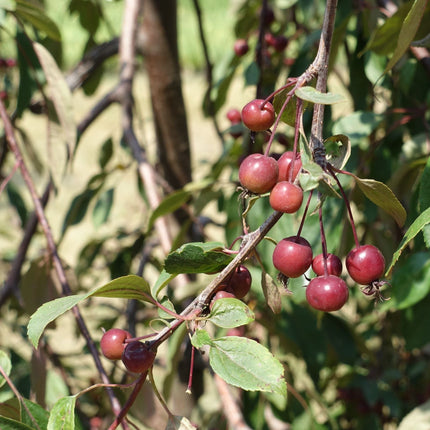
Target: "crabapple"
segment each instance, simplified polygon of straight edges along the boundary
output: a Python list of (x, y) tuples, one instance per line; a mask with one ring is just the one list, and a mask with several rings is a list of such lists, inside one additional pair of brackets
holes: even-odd
[(244, 55), (248, 52), (249, 48), (248, 42), (244, 39), (237, 39), (234, 44), (234, 51), (237, 56), (240, 57)]
[(124, 349), (122, 356), (122, 360), (126, 368), (130, 371), (136, 373), (142, 373), (147, 371), (152, 365), (154, 361), (156, 356), (156, 352), (150, 348), (145, 343), (138, 341), (134, 341), (129, 343), (128, 343)]
[(236, 298), (241, 299), (249, 292), (251, 286), (252, 280), (249, 270), (243, 265), (238, 266), (229, 280), (228, 285), (226, 291), (233, 293)]
[(285, 151), (278, 160), (279, 175), (278, 176), (278, 182), (283, 181), (288, 181), (293, 158), (294, 162), (293, 171), (291, 180), (294, 181), (301, 169), (302, 165), (301, 157), (299, 153), (296, 154), (295, 159), (294, 158), (294, 151)]
[(312, 249), (308, 241), (302, 237), (292, 236), (283, 239), (279, 241), (274, 250), (272, 258), (275, 268), (281, 272), (281, 273), (290, 278), (294, 278), (303, 275), (310, 266), (312, 262)]
[(339, 277), (332, 275), (323, 276), (323, 275), (312, 279), (306, 288), (306, 298), (309, 305), (315, 309), (327, 312), (330, 312), (338, 310), (346, 303), (349, 295), (349, 291), (345, 282)]
[(280, 181), (282, 182), (277, 182), (271, 191), (269, 199), (271, 207), (275, 210), (285, 213), (295, 213), (300, 207), (303, 201), (303, 192), (301, 188), (297, 185), (287, 181)]
[(131, 334), (127, 331), (122, 329), (116, 328), (112, 328), (104, 333), (101, 339), (100, 343), (100, 347), (102, 352), (105, 357), (111, 360), (116, 360), (121, 359), (123, 351), (126, 345), (125, 340), (131, 338)]
[(273, 105), (269, 101), (266, 102), (262, 99), (254, 99), (245, 105), (242, 110), (242, 120), (246, 127), (253, 131), (265, 131), (271, 127), (275, 120), (275, 113)]
[(385, 268), (385, 261), (384, 257), (379, 249), (372, 245), (361, 245), (351, 250), (347, 256), (346, 263), (347, 270), (352, 279), (359, 284), (364, 285), (368, 285), (377, 280), (383, 275)]
[(226, 115), (227, 119), (228, 119), (233, 123), (240, 123), (241, 121), (241, 114), (239, 110), (234, 108), (233, 108), (229, 110)]
[(276, 183), (278, 178), (278, 165), (275, 159), (259, 153), (255, 153), (246, 157), (241, 163), (239, 169), (239, 180), (242, 186), (252, 192), (258, 194), (262, 194), (271, 190)]
[[(327, 271), (329, 275), (340, 276), (342, 272), (342, 263), (338, 256), (335, 255), (328, 252), (327, 257)], [(324, 275), (324, 257), (322, 253), (313, 258), (312, 264), (312, 268), (316, 275), (320, 276)]]

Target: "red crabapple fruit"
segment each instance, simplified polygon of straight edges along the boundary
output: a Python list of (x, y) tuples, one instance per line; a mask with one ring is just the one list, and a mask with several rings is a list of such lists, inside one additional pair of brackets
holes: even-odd
[(276, 183), (278, 178), (278, 165), (275, 159), (258, 153), (254, 153), (246, 157), (241, 163), (239, 170), (239, 180), (242, 186), (253, 193), (262, 194), (271, 190)]
[(270, 128), (273, 124), (275, 120), (275, 113), (273, 105), (269, 102), (264, 103), (264, 99), (254, 99), (244, 106), (242, 110), (242, 120), (246, 127), (253, 131), (264, 131)]

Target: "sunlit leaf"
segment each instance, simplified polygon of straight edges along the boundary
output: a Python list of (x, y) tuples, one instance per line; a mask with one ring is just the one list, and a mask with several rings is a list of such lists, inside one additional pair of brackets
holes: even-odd
[[(12, 366), (9, 356), (4, 351), (0, 350), (0, 366), (5, 374), (9, 377), (10, 373)], [(0, 373), (0, 387), (4, 385), (6, 382), (5, 378)]]
[(61, 315), (89, 297), (93, 296), (100, 297), (134, 299), (145, 301), (151, 301), (147, 298), (151, 296), (149, 284), (143, 278), (133, 275), (130, 275), (118, 278), (85, 294), (62, 297), (43, 304), (30, 318), (27, 329), (28, 335), (33, 345), (37, 348), (41, 336), (46, 326)]
[(47, 430), (75, 430), (75, 414), (76, 396), (69, 396), (60, 399), (56, 402), (51, 411), (48, 424)]
[(0, 429), (3, 430), (34, 430), (34, 428), (32, 425), (31, 427), (18, 421), (8, 418), (1, 416), (0, 417)]
[(247, 324), (255, 320), (254, 314), (248, 306), (243, 302), (234, 298), (221, 298), (214, 302), (210, 315), (207, 320), (220, 327), (227, 328), (232, 328)]

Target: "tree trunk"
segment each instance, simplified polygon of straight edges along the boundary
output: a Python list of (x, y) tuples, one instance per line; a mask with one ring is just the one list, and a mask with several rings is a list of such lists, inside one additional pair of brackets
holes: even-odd
[(180, 70), (177, 43), (177, 31), (176, 0), (144, 0), (143, 5), (143, 21), (140, 29), (145, 65), (149, 80), (154, 119), (158, 144), (158, 156), (162, 175), (174, 189), (181, 188), (191, 180), (191, 168), (190, 149), (186, 113), (182, 94)]

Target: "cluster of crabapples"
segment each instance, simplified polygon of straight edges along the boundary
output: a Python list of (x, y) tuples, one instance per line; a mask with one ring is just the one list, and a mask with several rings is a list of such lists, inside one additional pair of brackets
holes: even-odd
[[(284, 278), (296, 278), (305, 274), (311, 266), (317, 277), (311, 279), (306, 289), (306, 298), (310, 306), (318, 310), (329, 312), (339, 310), (347, 301), (349, 294), (348, 286), (340, 276), (342, 272), (342, 263), (338, 256), (325, 252), (314, 257), (310, 243), (299, 235), (285, 238), (278, 242), (273, 253), (273, 264)], [(298, 211), (303, 201), (303, 192), (298, 182), (298, 175), (302, 168), (300, 154), (290, 151), (285, 151), (277, 160), (268, 154), (254, 153), (244, 158), (239, 167), (239, 180), (241, 185), (248, 192), (256, 194), (269, 194), (270, 205), (275, 211), (292, 214)], [(385, 260), (379, 249), (372, 245), (360, 245), (356, 242), (356, 247), (348, 254), (345, 261), (348, 273), (353, 280), (361, 285), (368, 286), (362, 291), (370, 295), (378, 292), (381, 277), (385, 269)], [(241, 119), (244, 125), (252, 131), (256, 132), (268, 130), (275, 121), (275, 111), (269, 100), (255, 99), (247, 104), (242, 110)]]
[(122, 360), (124, 365), (130, 372), (137, 373), (144, 373), (153, 365), (156, 355), (156, 351), (152, 349), (147, 343), (141, 341), (136, 338), (132, 338), (131, 334), (127, 331), (119, 328), (112, 328), (104, 333), (100, 342), (100, 347), (103, 355), (110, 360)]

